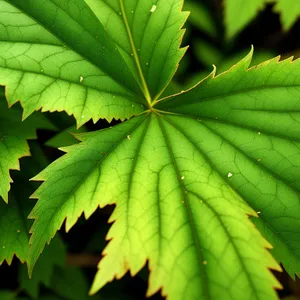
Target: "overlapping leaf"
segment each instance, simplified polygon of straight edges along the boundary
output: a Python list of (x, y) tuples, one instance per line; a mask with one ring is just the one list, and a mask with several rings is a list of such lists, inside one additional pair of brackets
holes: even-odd
[(19, 170), (19, 160), (21, 157), (30, 155), (29, 147), (26, 140), (36, 138), (36, 131), (38, 128), (49, 129), (54, 129), (53, 125), (44, 117), (39, 113), (37, 113), (23, 122), (21, 120), (21, 111), (17, 108), (9, 109), (3, 97), (3, 93), (1, 88), (0, 93), (0, 170), (1, 168), (0, 177), (0, 195), (7, 203), (8, 199), (8, 192), (10, 189), (11, 178), (10, 177), (9, 171), (13, 169), (15, 170)]
[(77, 140), (76, 139), (73, 134), (75, 133), (86, 132), (88, 131), (86, 127), (87, 126), (83, 126), (77, 130), (76, 131), (76, 126), (72, 126), (60, 132), (45, 143), (45, 145), (50, 146), (48, 147), (58, 148), (71, 145), (79, 141)]

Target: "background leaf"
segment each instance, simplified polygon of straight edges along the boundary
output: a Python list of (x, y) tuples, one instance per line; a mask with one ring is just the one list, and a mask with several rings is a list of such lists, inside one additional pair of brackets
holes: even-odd
[(194, 0), (188, 0), (184, 1), (184, 10), (190, 12), (189, 18), (188, 19), (188, 23), (190, 23), (197, 27), (200, 30), (213, 37), (217, 37), (217, 29), (215, 23), (215, 21), (208, 8), (201, 1), (195, 2), (192, 1)]
[(280, 16), (281, 20), (284, 30), (289, 30), (300, 16), (300, 3), (296, 1), (290, 0), (277, 0), (277, 2), (274, 8), (275, 11), (280, 13)]
[(265, 5), (265, 0), (253, 0), (249, 1), (239, 0), (224, 0), (225, 8), (224, 15), (225, 13), (224, 19), (226, 31), (226, 35), (229, 39), (233, 37), (247, 25), (251, 20), (255, 18), (259, 10), (263, 9)]
[(57, 148), (68, 146), (76, 143), (78, 140), (77, 141), (73, 134), (75, 133), (79, 133), (86, 132), (88, 131), (86, 126), (83, 126), (77, 130), (76, 131), (76, 126), (72, 126), (68, 128), (64, 130), (63, 130), (53, 137), (44, 144), (50, 147)]
[(19, 273), (20, 287), (23, 289), (31, 296), (35, 299), (39, 299), (39, 291), (41, 283), (42, 284), (49, 288), (52, 284), (54, 269), (55, 266), (59, 266), (64, 267), (65, 265), (66, 257), (65, 248), (63, 243), (59, 236), (56, 236), (48, 247), (44, 251), (41, 255), (37, 263), (34, 271), (31, 278), (29, 280), (27, 267), (24, 265), (21, 266), (20, 275)]
[(22, 123), (21, 118), (21, 110), (16, 107), (9, 109), (3, 95), (3, 88), (0, 92), (0, 167), (2, 171), (0, 174), (0, 195), (7, 203), (8, 199), (8, 192), (10, 188), (11, 179), (9, 173), (10, 170), (19, 170), (19, 158), (30, 155), (29, 147), (27, 141), (29, 139), (36, 139), (36, 131), (38, 128), (49, 129), (56, 129), (45, 117), (38, 113), (32, 116)]
[(91, 299), (88, 295), (89, 286), (87, 281), (85, 277), (80, 269), (70, 266), (66, 266), (65, 268), (60, 269), (56, 268), (51, 281), (51, 286), (54, 291), (59, 295), (65, 299), (76, 300), (80, 300)]

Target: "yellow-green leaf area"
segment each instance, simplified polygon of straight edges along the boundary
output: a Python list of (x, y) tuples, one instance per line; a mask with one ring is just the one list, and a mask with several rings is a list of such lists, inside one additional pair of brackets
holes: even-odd
[[(221, 296), (225, 299), (238, 299), (244, 295), (246, 287), (250, 299), (254, 296), (258, 299), (277, 299), (272, 286), (279, 286), (267, 267), (279, 268), (266, 249), (269, 245), (251, 223), (246, 215), (257, 215), (227, 183), (228, 174), (215, 171), (209, 160), (202, 138), (205, 134), (213, 139), (205, 126), (193, 118), (150, 113), (132, 119), (122, 124), (107, 130), (77, 135), (82, 143), (65, 149), (68, 153), (37, 176), (34, 180), (46, 180), (33, 196), (40, 199), (29, 216), (36, 219), (32, 229), (30, 260), (30, 268), (44, 246), (61, 226), (66, 216), (66, 230), (71, 229), (83, 211), (87, 218), (99, 207), (116, 203), (117, 206), (110, 220), (114, 222), (108, 234), (110, 241), (99, 267), (92, 289), (94, 293), (115, 277), (120, 278), (129, 270), (134, 275), (141, 269), (148, 259), (151, 272), (149, 280), (148, 295), (152, 295), (162, 287), (162, 295), (167, 295), (172, 299), (178, 299), (178, 295), (184, 295), (190, 299), (213, 299)], [(215, 140), (214, 147), (219, 147), (223, 140)], [(257, 257), (260, 257), (260, 264), (256, 264)], [(215, 284), (222, 279), (223, 285)]]

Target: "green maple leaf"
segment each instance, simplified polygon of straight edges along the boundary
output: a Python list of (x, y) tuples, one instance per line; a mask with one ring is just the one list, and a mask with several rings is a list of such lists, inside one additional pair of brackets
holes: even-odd
[(3, 91), (1, 88), (0, 95), (0, 154), (1, 152), (0, 161), (0, 170), (1, 168), (0, 177), (0, 195), (6, 203), (8, 200), (8, 193), (10, 189), (10, 184), (12, 181), (9, 172), (11, 170), (19, 170), (19, 158), (30, 155), (29, 147), (27, 141), (29, 139), (36, 139), (36, 131), (38, 128), (49, 129), (54, 129), (53, 125), (42, 115), (37, 113), (33, 115), (22, 123), (21, 118), (21, 110), (15, 107), (11, 109), (8, 108), (3, 95)]
[[(281, 269), (267, 249), (274, 246), (272, 252), (277, 260), (282, 263), (291, 275), (300, 274), (299, 255), (299, 169), (300, 165), (299, 142), (299, 61), (286, 60), (279, 63), (277, 58), (249, 69), (252, 53), (228, 71), (216, 77), (214, 72), (191, 90), (163, 99), (159, 98), (170, 80), (184, 51), (179, 49), (182, 33), (180, 29), (186, 15), (180, 11), (182, 4), (180, 0), (134, 1), (50, 0), (46, 6), (44, 1), (4, 1), (5, 14), (16, 13), (45, 35), (33, 35), (39, 39), (59, 37), (59, 42), (72, 49), (74, 55), (82, 55), (84, 64), (92, 62), (86, 70), (101, 70), (105, 79), (114, 80), (114, 84), (107, 93), (114, 96), (115, 89), (125, 88), (129, 96), (120, 105), (111, 96), (105, 105), (114, 106), (109, 114), (101, 112), (102, 101), (80, 99), (80, 103), (70, 97), (62, 103), (55, 89), (53, 101), (41, 94), (35, 85), (20, 90), (14, 73), (5, 83), (13, 95), (16, 88), (18, 97), (8, 97), (9, 102), (20, 98), (27, 113), (51, 103), (51, 110), (64, 110), (75, 115), (79, 125), (88, 119), (136, 116), (114, 128), (76, 135), (82, 143), (64, 148), (67, 153), (33, 179), (44, 182), (32, 197), (39, 199), (29, 216), (35, 220), (31, 230), (29, 264), (30, 272), (46, 243), (50, 241), (65, 221), (67, 231), (75, 224), (82, 213), (88, 218), (97, 208), (110, 204), (117, 204), (110, 220), (113, 224), (108, 234), (109, 243), (104, 252), (91, 292), (95, 292), (115, 278), (121, 278), (128, 270), (133, 276), (148, 262), (151, 270), (147, 295), (151, 295), (159, 290), (170, 299), (277, 299), (274, 287), (280, 286), (268, 268)], [(85, 41), (80, 44), (73, 36), (83, 25)], [(98, 29), (103, 39), (100, 43), (87, 33)], [(60, 68), (69, 63), (55, 55)], [(114, 69), (108, 69), (104, 58), (98, 56), (103, 53)], [(29, 90), (36, 92), (37, 102), (29, 98)], [(7, 64), (0, 74), (12, 72)], [(22, 64), (22, 69), (31, 68), (31, 62)], [(137, 102), (142, 104), (137, 111), (131, 109)], [(75, 74), (77, 92), (79, 72)], [(114, 73), (121, 65), (122, 73)], [(47, 48), (39, 48), (44, 54)], [(27, 61), (21, 54), (21, 62)], [(36, 13), (45, 10), (45, 15)], [(59, 82), (61, 73), (56, 73)], [(83, 109), (86, 117), (82, 120)], [(260, 233), (251, 221), (258, 226)]]
[[(108, 236), (111, 240), (99, 265), (99, 270), (92, 288), (93, 293), (115, 277), (120, 278), (129, 270), (135, 275), (149, 259), (150, 274), (148, 294), (153, 294), (162, 286), (162, 293), (173, 299), (184, 294), (191, 300), (200, 296), (213, 299), (221, 296), (225, 299), (245, 297), (245, 287), (249, 298), (268, 299), (277, 298), (271, 286), (279, 286), (266, 267), (279, 268), (265, 248), (270, 246), (247, 219), (246, 215), (256, 216), (255, 222), (274, 247), (273, 253), (291, 274), (299, 273), (298, 236), (299, 205), (298, 184), (299, 148), (297, 137), (300, 130), (298, 120), (298, 61), (291, 64), (291, 59), (278, 63), (278, 58), (247, 70), (251, 60), (251, 54), (228, 72), (216, 77), (212, 75), (190, 91), (158, 101), (152, 110), (110, 129), (78, 135), (82, 143), (65, 148), (68, 153), (43, 171), (34, 179), (45, 181), (33, 196), (40, 199), (29, 217), (37, 219), (32, 228), (31, 267), (44, 246), (61, 226), (66, 217), (66, 230), (71, 229), (83, 211), (87, 219), (100, 206), (116, 203), (116, 208), (111, 218), (114, 222)], [(215, 282), (222, 282), (221, 287)]]

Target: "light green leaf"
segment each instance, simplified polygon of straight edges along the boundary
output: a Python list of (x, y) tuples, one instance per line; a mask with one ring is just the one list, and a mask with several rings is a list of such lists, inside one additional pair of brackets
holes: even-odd
[(64, 111), (75, 116), (78, 126), (92, 118), (94, 122), (101, 118), (111, 119), (115, 118), (124, 119), (140, 112), (144, 103), (137, 83), (115, 45), (102, 25), (83, 0), (56, 0), (42, 1), (30, 0), (26, 1), (12, 0), (0, 0), (0, 17), (1, 21), (0, 36), (0, 84), (6, 86), (7, 101), (12, 104), (20, 100), (24, 109), (24, 118), (40, 108), (44, 111)]
[(52, 281), (54, 274), (54, 267), (57, 266), (64, 267), (66, 259), (65, 247), (62, 241), (59, 236), (56, 236), (48, 247), (44, 251), (41, 255), (37, 263), (34, 271), (30, 280), (28, 277), (28, 273), (26, 265), (21, 265), (19, 275), (20, 287), (26, 291), (28, 295), (29, 295), (35, 299), (39, 299), (39, 291), (41, 283), (47, 287), (51, 287)]
[(93, 293), (115, 277), (120, 278), (129, 270), (133, 276), (142, 268), (148, 259), (151, 272), (149, 282), (148, 295), (152, 295), (162, 287), (162, 293), (172, 299), (177, 299), (179, 295), (184, 295), (188, 299), (208, 298), (237, 299), (275, 299), (276, 295), (271, 286), (279, 286), (267, 267), (279, 268), (264, 247), (270, 247), (247, 218), (246, 214), (257, 215), (228, 184), (227, 173), (220, 174), (214, 169), (202, 148), (202, 141), (205, 128), (202, 124), (192, 118), (153, 113), (137, 117), (110, 129), (77, 135), (83, 142), (77, 145), (66, 148), (67, 154), (52, 164), (34, 179), (45, 181), (33, 196), (40, 199), (29, 217), (36, 219), (32, 229), (30, 264), (31, 268), (46, 242), (50, 240), (67, 216), (66, 223), (66, 231), (72, 227), (83, 212), (87, 218), (100, 206), (118, 203), (110, 221), (115, 221), (107, 238), (112, 239), (104, 252), (105, 256), (100, 263), (99, 270), (92, 288)]
[(108, 33), (117, 45), (127, 64), (132, 72), (140, 81), (143, 88), (145, 96), (149, 103), (153, 99), (158, 99), (173, 76), (178, 66), (179, 61), (184, 54), (186, 49), (179, 49), (181, 41), (184, 31), (180, 29), (183, 25), (189, 13), (180, 12), (183, 5), (183, 0), (155, 0), (151, 1), (147, 0), (84, 0), (92, 9), (106, 29)]
[(228, 181), (231, 186), (255, 211), (259, 212), (260, 218), (253, 221), (274, 247), (272, 253), (277, 260), (281, 262), (292, 277), (296, 274), (300, 276), (300, 254), (299, 250), (300, 232), (299, 228), (300, 216), (299, 196), (300, 156), (299, 152), (300, 146), (299, 136), (300, 132), (300, 104), (299, 100), (300, 90), (300, 59), (292, 63), (290, 58), (280, 62), (278, 57), (247, 70), (251, 60), (251, 54), (228, 72), (214, 78), (213, 74), (195, 88), (172, 99), (160, 102), (157, 107), (170, 112), (183, 114), (199, 120), (212, 138), (206, 137), (205, 142), (206, 152), (211, 163), (215, 170), (222, 174), (233, 174)]
[(265, 0), (252, 0), (248, 1), (242, 0), (224, 0), (225, 9), (224, 12), (225, 15), (224, 18), (226, 33), (227, 38), (232, 38), (236, 35), (251, 21), (255, 18), (258, 12), (264, 8), (265, 4)]
[(300, 16), (300, 5), (299, 1), (291, 0), (277, 0), (277, 2), (273, 10), (280, 13), (281, 22), (283, 26), (284, 30), (289, 30)]
[(36, 139), (36, 131), (38, 128), (43, 129), (54, 129), (53, 125), (42, 115), (38, 112), (23, 122), (21, 120), (21, 110), (16, 107), (9, 109), (2, 95), (2, 88), (0, 91), (0, 165), (1, 172), (0, 173), (0, 195), (6, 203), (8, 200), (8, 193), (10, 189), (10, 184), (12, 181), (9, 172), (11, 170), (20, 170), (19, 159), (22, 157), (30, 155), (29, 147), (27, 141), (29, 139)]

